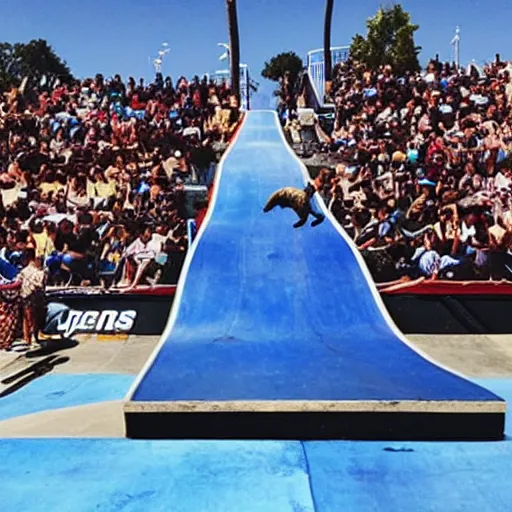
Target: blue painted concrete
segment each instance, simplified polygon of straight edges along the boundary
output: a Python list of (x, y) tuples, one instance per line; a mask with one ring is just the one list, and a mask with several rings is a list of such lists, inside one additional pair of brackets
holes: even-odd
[[(498, 510), (509, 510), (512, 502), (512, 487), (507, 483), (512, 466), (512, 441), (471, 443), (463, 442), (386, 442), (303, 442), (308, 462), (312, 490), (317, 512), (348, 510), (386, 512), (460, 511), (469, 512), (494, 512)], [(486, 379), (474, 379), (480, 384), (503, 397), (508, 403), (512, 403), (512, 380)], [(512, 414), (507, 414), (505, 431), (509, 440), (512, 439)]]
[(196, 441), (67, 440), (0, 440), (0, 492), (3, 510), (41, 512), (57, 510), (76, 511), (203, 511), (207, 512), (256, 511), (305, 511), (328, 512), (345, 510), (387, 512), (457, 511), (474, 512), (509, 510), (512, 499), (512, 489), (508, 480), (512, 457), (512, 443), (508, 441), (491, 443), (406, 443), (358, 442), (276, 442)]
[[(19, 440), (0, 440), (0, 492), (2, 509), (10, 512), (87, 511), (200, 511), (328, 512), (346, 510), (385, 512), (410, 511), (446, 511), (483, 512), (509, 509), (512, 502), (512, 489), (508, 481), (512, 458), (512, 442), (451, 443), (423, 442), (399, 443), (367, 442), (178, 441), (84, 440)], [(498, 392), (508, 401), (512, 401), (512, 380), (479, 379), (481, 383)], [(512, 435), (512, 424), (508, 421), (507, 433)]]
[(43, 411), (88, 404), (104, 401), (123, 399), (134, 379), (133, 375), (109, 374), (55, 374), (42, 377), (34, 381), (12, 394), (0, 399), (0, 421), (11, 418)]
[(284, 443), (274, 442), (155, 442), (120, 440), (22, 440), (0, 441), (0, 493), (2, 510), (13, 512), (39, 512), (60, 511), (73, 512), (106, 511), (225, 512), (235, 511), (252, 512), (313, 512), (313, 507), (303, 449), (299, 442)]
[(304, 443), (309, 464), (312, 489), (317, 512), (344, 511), (406, 512), (447, 511), (491, 512), (510, 510), (512, 499), (512, 488), (508, 482), (512, 464), (512, 443), (504, 441), (493, 443), (407, 443), (357, 442), (314, 442)]
[(352, 251), (328, 220), (318, 227), (291, 228), (296, 219), (294, 212), (277, 209), (265, 215), (261, 210), (271, 193), (283, 186), (304, 187), (300, 166), (284, 146), (274, 114), (270, 112), (251, 112), (232, 151), (225, 162), (214, 212), (193, 257), (174, 329), (132, 397), (136, 401), (209, 400), (293, 400), (497, 400), (493, 394), (429, 363), (400, 341), (384, 320)]

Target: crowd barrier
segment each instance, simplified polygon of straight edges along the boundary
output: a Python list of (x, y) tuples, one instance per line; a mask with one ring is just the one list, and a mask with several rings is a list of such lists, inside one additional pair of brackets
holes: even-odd
[[(477, 283), (465, 284), (439, 281), (435, 284), (426, 282), (423, 288), (420, 282), (408, 288), (387, 290), (380, 285), (382, 298), (391, 316), (401, 331), (408, 334), (512, 334), (512, 326), (508, 317), (512, 300), (512, 288), (509, 284)], [(118, 323), (117, 333), (135, 335), (161, 335), (165, 327), (175, 295), (176, 285), (158, 285), (153, 287), (143, 286), (131, 290), (110, 292), (94, 291), (89, 288), (79, 289), (49, 290), (49, 301), (64, 303), (72, 311), (73, 321), (80, 333), (107, 334), (113, 332), (104, 329), (106, 325), (100, 321), (101, 314), (105, 312), (110, 317), (128, 321)]]
[[(476, 281), (461, 282), (437, 280), (433, 281), (422, 278), (417, 280), (382, 283), (377, 286), (390, 313), (398, 327), (405, 333), (431, 334), (502, 333), (512, 332), (512, 328), (507, 320), (507, 315), (512, 299), (512, 282)], [(92, 320), (101, 317), (101, 312), (107, 311), (108, 315), (126, 320), (114, 322), (126, 334), (160, 335), (165, 327), (176, 289), (176, 285), (157, 285), (155, 286), (139, 286), (134, 289), (105, 291), (86, 289), (51, 291), (52, 299), (66, 304), (70, 309), (79, 332), (106, 333), (97, 327), (105, 326)], [(201, 218), (187, 222), (189, 238), (192, 244), (201, 223)], [(244, 115), (230, 140), (230, 144), (242, 125)], [(209, 189), (209, 199), (214, 192), (215, 182)]]
[(508, 281), (458, 281), (436, 280), (429, 280), (425, 278), (418, 278), (420, 279), (409, 281), (398, 281), (376, 284), (379, 291), (384, 294), (395, 295), (405, 294), (428, 295), (497, 295), (512, 296), (512, 282)]

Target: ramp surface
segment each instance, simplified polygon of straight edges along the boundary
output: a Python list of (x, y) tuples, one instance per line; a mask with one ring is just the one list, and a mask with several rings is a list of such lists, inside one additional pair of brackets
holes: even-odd
[(250, 112), (219, 168), (212, 206), (184, 266), (169, 324), (160, 343), (128, 395), (124, 410), (129, 437), (270, 438), (501, 438), (503, 431), (505, 404), (498, 396), (440, 367), (415, 351), (391, 322), (358, 251), (329, 216), (321, 226), (293, 229), (296, 216), (292, 211), (277, 209), (265, 215), (261, 209), (272, 192), (284, 186), (304, 187), (307, 172), (286, 144), (274, 112)]

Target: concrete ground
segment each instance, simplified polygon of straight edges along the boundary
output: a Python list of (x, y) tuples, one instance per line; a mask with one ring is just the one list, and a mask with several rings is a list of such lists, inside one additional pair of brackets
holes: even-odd
[(408, 335), (407, 338), (428, 355), (443, 365), (472, 378), (512, 378), (512, 335)]
[[(50, 374), (39, 379), (44, 379), (54, 375), (98, 375), (125, 374), (135, 377), (149, 357), (159, 340), (159, 336), (131, 336), (127, 339), (99, 338), (95, 336), (83, 336), (77, 338), (78, 343), (63, 346), (56, 342), (46, 349), (24, 354), (1, 354), (0, 359), (0, 379), (13, 375), (51, 355), (64, 356), (69, 357), (69, 361), (55, 367)], [(6, 419), (0, 422), (0, 437), (124, 437), (124, 420), (122, 408), (122, 400), (109, 400), (96, 403), (48, 410)], [(66, 380), (57, 382), (56, 387), (68, 385)], [(9, 386), (0, 384), (0, 393)], [(14, 398), (22, 390), (8, 396)], [(54, 394), (66, 391), (55, 389)], [(123, 395), (127, 391), (123, 389), (119, 394)], [(35, 382), (26, 386), (34, 386)]]
[(6, 373), (13, 373), (31, 363), (42, 359), (51, 354), (64, 355), (70, 357), (70, 361), (66, 364), (56, 367), (54, 371), (60, 373), (122, 373), (136, 375), (140, 370), (159, 341), (160, 336), (130, 336), (126, 338), (103, 338), (92, 336), (77, 336), (75, 343), (62, 343), (58, 341), (50, 343), (47, 348), (24, 354), (0, 353), (0, 371), (2, 375)]
[[(69, 357), (69, 361), (54, 368), (50, 375), (99, 375), (121, 374), (135, 376), (143, 366), (158, 342), (158, 337), (133, 336), (126, 339), (102, 340), (95, 337), (83, 337), (75, 346), (61, 347), (55, 345), (52, 349), (28, 354), (29, 358), (18, 354), (0, 357), (0, 378), (14, 374), (51, 354)], [(100, 402), (41, 411), (9, 418), (0, 422), (0, 437), (125, 437), (122, 399), (99, 401)], [(409, 339), (420, 349), (440, 363), (472, 378), (504, 379), (512, 377), (512, 335), (496, 336), (440, 336), (408, 335)], [(56, 387), (66, 386), (65, 381), (54, 380)], [(55, 389), (51, 394), (64, 393), (65, 390)], [(21, 391), (17, 391), (9, 397), (15, 398)], [(119, 399), (125, 393), (124, 389), (119, 392)], [(7, 387), (0, 384), (0, 393)]]

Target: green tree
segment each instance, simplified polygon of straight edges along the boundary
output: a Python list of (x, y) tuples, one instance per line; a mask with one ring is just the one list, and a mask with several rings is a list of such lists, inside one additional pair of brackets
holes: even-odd
[(11, 44), (7, 43), (0, 43), (0, 92), (12, 86), (13, 84), (13, 78), (11, 74), (11, 69), (14, 63), (13, 48)]
[(286, 72), (289, 72), (291, 80), (292, 80), (294, 84), (303, 68), (303, 61), (295, 52), (285, 52), (273, 57), (270, 61), (266, 62), (262, 71), (262, 76), (267, 79), (278, 82), (283, 78)]
[(226, 0), (227, 13), (228, 17), (228, 27), (230, 39), (230, 52), (229, 50), (230, 59), (231, 77), (232, 83), (231, 85), (233, 93), (240, 102), (240, 46), (238, 22), (237, 9), (237, 5), (236, 0)]
[(0, 43), (0, 88), (5, 89), (14, 86), (18, 86), (24, 77), (28, 77), (31, 83), (39, 83), (44, 75), (48, 81), (58, 78), (64, 82), (68, 82), (74, 79), (69, 68), (65, 62), (57, 55), (53, 49), (45, 40), (40, 39), (38, 40), (33, 40), (28, 43), (17, 43), (13, 45), (6, 43)]
[(331, 41), (331, 35), (332, 19), (334, 4), (334, 0), (326, 0), (326, 5), (324, 27), (324, 52), (325, 74), (325, 89), (324, 93), (329, 94), (331, 89), (332, 81), (332, 64)]
[(383, 65), (391, 65), (394, 71), (400, 74), (406, 71), (416, 71), (420, 69), (418, 58), (421, 48), (415, 45), (414, 38), (414, 33), (418, 30), (419, 26), (411, 23), (410, 14), (403, 9), (401, 5), (397, 4), (390, 7), (380, 8), (374, 17), (369, 18), (366, 23), (367, 29), (367, 34), (366, 38), (359, 34), (354, 35), (350, 51), (351, 57), (355, 60), (363, 63), (372, 69), (377, 69)]

